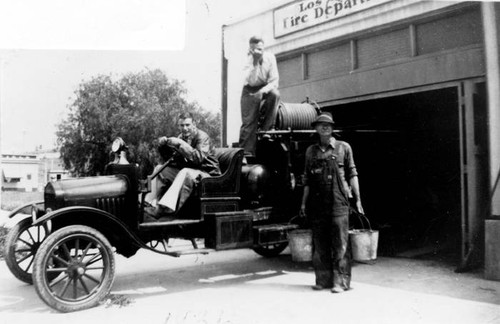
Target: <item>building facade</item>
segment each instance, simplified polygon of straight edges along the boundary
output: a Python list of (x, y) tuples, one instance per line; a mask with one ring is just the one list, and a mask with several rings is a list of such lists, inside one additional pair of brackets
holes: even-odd
[(7, 191), (42, 191), (48, 181), (55, 181), (68, 178), (70, 173), (64, 169), (60, 159), (60, 153), (52, 150), (49, 151), (39, 151), (27, 154), (2, 154), (1, 168), (2, 174), (2, 184), (1, 189)]
[[(242, 73), (250, 36), (259, 34), (265, 41), (266, 49), (277, 55), (282, 101), (293, 103), (313, 100), (325, 111), (331, 112), (342, 137), (353, 146), (359, 171), (365, 211), (381, 229), (381, 236), (391, 236), (397, 247), (406, 247), (406, 251), (457, 251), (456, 264), (462, 269), (479, 262), (485, 266), (485, 277), (500, 280), (500, 199), (497, 188), (500, 166), (500, 109), (500, 85), (498, 37), (500, 5), (492, 2), (390, 0), (311, 0), (307, 1), (284, 1), (282, 5), (223, 27), (223, 115), (226, 125), (241, 125), (239, 103), (243, 79)], [(231, 127), (224, 130), (226, 143), (237, 142), (239, 127)]]
[(39, 175), (39, 165), (40, 161), (36, 155), (16, 154), (2, 154), (2, 184), (1, 189), (5, 191), (38, 191)]

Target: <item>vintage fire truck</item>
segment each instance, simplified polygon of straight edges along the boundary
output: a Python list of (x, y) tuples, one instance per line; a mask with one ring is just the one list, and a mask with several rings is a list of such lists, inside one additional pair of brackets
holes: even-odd
[[(6, 240), (6, 264), (15, 277), (27, 283), (33, 283), (39, 296), (47, 305), (61, 312), (71, 312), (96, 306), (110, 291), (113, 282), (115, 269), (114, 252), (129, 258), (142, 248), (169, 256), (199, 253), (204, 254), (219, 250), (242, 248), (251, 248), (260, 255), (270, 257), (279, 255), (287, 246), (287, 232), (298, 226), (289, 221), (299, 212), (301, 193), (301, 174), (303, 170), (305, 148), (315, 140), (310, 125), (319, 112), (319, 108), (314, 104), (306, 102), (301, 104), (280, 104), (276, 130), (259, 133), (256, 155), (245, 159), (241, 148), (219, 148), (215, 150), (223, 174), (219, 176), (202, 179), (193, 194), (174, 219), (150, 219), (145, 214), (146, 196), (151, 190), (151, 182), (155, 175), (139, 180), (137, 165), (123, 162), (109, 163), (103, 176), (59, 180), (45, 185), (44, 200), (19, 207), (10, 214), (10, 218), (19, 219), (8, 233)], [(192, 246), (188, 249), (172, 249), (167, 243), (170, 238), (181, 238), (190, 241)], [(112, 143), (112, 152), (123, 157), (126, 153), (125, 144), (120, 138)]]

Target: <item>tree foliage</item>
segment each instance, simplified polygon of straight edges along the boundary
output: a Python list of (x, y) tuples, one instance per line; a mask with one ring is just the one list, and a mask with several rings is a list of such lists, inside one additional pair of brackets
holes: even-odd
[(117, 137), (122, 137), (129, 148), (128, 161), (139, 164), (142, 177), (151, 172), (153, 166), (160, 162), (157, 152), (157, 139), (162, 136), (178, 136), (177, 117), (182, 112), (192, 112), (199, 127), (209, 134), (217, 146), (220, 142), (220, 113), (215, 114), (204, 110), (195, 102), (187, 102), (184, 98), (186, 91), (182, 82), (169, 78), (159, 69), (127, 74), (115, 81), (111, 75), (99, 75), (81, 84), (75, 92), (76, 99), (70, 104), (68, 116), (58, 124), (57, 139), (64, 166), (76, 176), (88, 176), (101, 174), (110, 159), (111, 142)]

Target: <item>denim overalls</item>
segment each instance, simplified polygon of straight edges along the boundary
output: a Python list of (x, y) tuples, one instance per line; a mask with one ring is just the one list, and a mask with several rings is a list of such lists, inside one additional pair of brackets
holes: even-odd
[(336, 287), (349, 290), (351, 272), (349, 259), (347, 255), (349, 221), (348, 223), (349, 209), (348, 195), (342, 181), (337, 160), (337, 144), (334, 150), (330, 147), (324, 152), (316, 154), (312, 159), (308, 174), (309, 196), (307, 204), (307, 214), (310, 218), (313, 235), (313, 262), (316, 278), (316, 284), (325, 287)]

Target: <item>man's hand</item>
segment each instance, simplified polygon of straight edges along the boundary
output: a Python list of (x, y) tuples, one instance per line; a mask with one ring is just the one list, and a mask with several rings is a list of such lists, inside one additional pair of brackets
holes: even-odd
[(160, 137), (158, 140), (158, 142), (159, 146), (167, 145), (168, 140), (167, 137), (163, 136), (164, 137)]
[(360, 200), (357, 200), (356, 203), (356, 208), (357, 212), (363, 215), (364, 215), (364, 210), (363, 208)]
[(302, 205), (299, 212), (299, 217), (301, 218), (305, 218), (306, 216), (306, 209), (305, 205)]
[(181, 141), (179, 138), (175, 137), (169, 137), (167, 140), (167, 145), (170, 147), (174, 148), (178, 148), (181, 144), (182, 139)]
[(175, 137), (168, 137), (163, 136), (158, 139), (159, 145), (166, 145), (172, 148), (177, 148), (180, 146), (181, 142), (181, 141), (179, 138)]
[(255, 92), (250, 94), (250, 96), (257, 98), (260, 98), (265, 94), (261, 89)]

